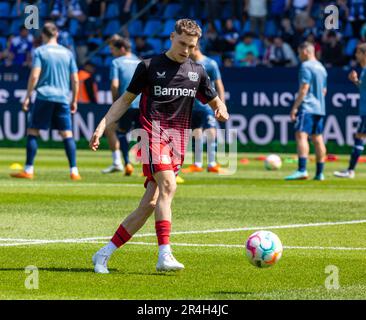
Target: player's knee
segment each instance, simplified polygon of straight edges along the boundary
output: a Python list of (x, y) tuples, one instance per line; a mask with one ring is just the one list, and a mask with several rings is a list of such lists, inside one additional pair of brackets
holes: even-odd
[(38, 136), (39, 136), (39, 130), (30, 128), (28, 129), (27, 130), (27, 135)]
[(71, 138), (73, 136), (71, 131), (59, 131), (60, 136), (64, 139)]
[(175, 179), (167, 179), (162, 182), (160, 190), (159, 190), (162, 195), (165, 196), (170, 197), (174, 195), (176, 191), (177, 185)]

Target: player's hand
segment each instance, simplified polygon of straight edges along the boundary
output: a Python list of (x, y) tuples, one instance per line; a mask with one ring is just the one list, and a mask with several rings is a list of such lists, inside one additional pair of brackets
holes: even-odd
[(215, 118), (219, 121), (224, 122), (228, 120), (229, 119), (229, 115), (226, 109), (224, 108), (219, 108), (215, 110)]
[(25, 112), (27, 112), (29, 109), (30, 98), (28, 97), (26, 97), (22, 105), (22, 110)]
[(93, 136), (91, 138), (89, 143), (89, 147), (94, 151), (96, 151), (98, 148), (100, 144), (100, 137), (98, 133), (96, 132), (94, 132)]
[(77, 101), (73, 102), (71, 104), (71, 113), (74, 114), (76, 113), (78, 106), (77, 105)]
[(290, 118), (292, 122), (295, 122), (297, 113), (298, 112), (297, 109), (292, 109), (290, 114)]
[(351, 82), (356, 83), (358, 82), (358, 76), (356, 71), (354, 70), (353, 70), (349, 73), (348, 77)]

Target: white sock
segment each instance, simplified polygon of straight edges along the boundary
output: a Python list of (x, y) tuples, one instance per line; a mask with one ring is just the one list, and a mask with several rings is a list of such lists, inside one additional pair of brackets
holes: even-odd
[(104, 255), (105, 254), (109, 256), (111, 256), (113, 253), (117, 248), (117, 246), (111, 241), (101, 249)]
[(33, 174), (34, 172), (34, 166), (32, 165), (26, 165), (24, 171), (28, 174)]
[(215, 162), (209, 162), (208, 165), (208, 167), (213, 167), (217, 165), (217, 163)]
[(195, 162), (195, 166), (196, 166), (200, 168), (202, 168), (203, 164), (202, 162)]
[(167, 245), (160, 245), (159, 248), (159, 255), (162, 255), (167, 253), (171, 253), (171, 249), (170, 244), (165, 244)]
[(74, 167), (70, 168), (70, 174), (73, 174), (78, 175), (79, 173), (78, 168), (77, 167)]
[(112, 151), (112, 153), (113, 165), (117, 166), (121, 166), (122, 164), (121, 158), (121, 154), (120, 150), (114, 150), (116, 151)]
[(195, 151), (194, 149), (195, 155), (195, 163), (203, 163), (203, 139), (201, 138), (197, 138), (199, 139), (195, 139)]

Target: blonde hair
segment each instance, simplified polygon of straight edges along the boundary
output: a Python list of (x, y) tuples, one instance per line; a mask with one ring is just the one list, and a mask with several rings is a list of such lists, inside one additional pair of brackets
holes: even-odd
[(184, 32), (185, 33), (190, 36), (197, 36), (199, 39), (202, 35), (202, 31), (200, 27), (194, 20), (188, 19), (180, 19), (176, 21), (175, 26), (175, 32), (180, 35), (181, 34)]

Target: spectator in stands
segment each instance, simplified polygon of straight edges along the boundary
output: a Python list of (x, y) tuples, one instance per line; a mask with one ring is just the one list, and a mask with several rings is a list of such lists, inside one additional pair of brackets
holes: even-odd
[(365, 1), (363, 0), (349, 0), (349, 21), (361, 20), (365, 20)]
[(310, 16), (313, 4), (313, 0), (289, 0), (290, 3), (289, 4), (292, 15), (292, 16), (296, 16), (301, 13), (305, 13), (308, 16)]
[(281, 20), (281, 27), (279, 31), (279, 35), (285, 42), (290, 44), (293, 49), (296, 48), (298, 47), (296, 46), (295, 45), (295, 41), (296, 35), (295, 30), (292, 25), (291, 20), (287, 17), (286, 17)]
[(59, 0), (55, 0), (54, 3), (51, 13), (51, 18), (55, 20), (57, 26), (60, 27), (66, 26), (65, 25), (68, 20), (68, 18), (72, 19), (76, 19), (81, 22), (85, 21), (86, 17), (82, 10), (81, 6), (78, 0), (65, 0), (67, 1)]
[(277, 29), (280, 29), (281, 27), (281, 22), (289, 8), (289, 1), (287, 0), (272, 0), (271, 3), (271, 11), (270, 11), (272, 18), (273, 18), (276, 25)]
[(289, 44), (285, 43), (282, 39), (283, 38), (276, 36), (278, 37), (275, 37), (272, 45), (270, 46), (269, 51), (269, 62), (271, 66), (279, 66), (292, 67), (297, 65), (297, 60), (294, 52)]
[(209, 21), (213, 21), (220, 18), (219, 16), (220, 10), (220, 5), (219, 1), (215, 0), (208, 0), (204, 1), (206, 6), (205, 7), (205, 11), (207, 12)]
[(254, 43), (253, 39), (253, 35), (250, 33), (246, 33), (243, 37), (241, 42), (236, 45), (235, 50), (235, 64), (238, 66), (248, 66), (246, 65), (252, 62), (251, 55), (258, 59), (259, 55), (259, 51), (257, 45)]
[(233, 20), (231, 19), (227, 19), (224, 26), (223, 30), (222, 39), (222, 51), (227, 52), (233, 52), (235, 49), (236, 44), (239, 38), (239, 33), (236, 29), (233, 24)]
[(244, 1), (242, 0), (231, 0), (231, 4), (232, 16), (234, 19), (242, 20), (244, 11)]
[(95, 65), (88, 61), (84, 64), (83, 68), (78, 71), (79, 81), (79, 86), (78, 103), (98, 103), (97, 98), (98, 91), (98, 87), (96, 82), (94, 78), (95, 67)]
[(20, 34), (12, 38), (10, 46), (9, 56), (8, 57), (10, 66), (11, 65), (26, 66), (31, 67), (31, 52), (33, 45), (33, 36), (29, 33), (28, 29), (23, 26), (20, 29)]
[(202, 47), (205, 52), (209, 54), (213, 54), (217, 53), (222, 50), (220, 48), (221, 46), (219, 36), (219, 34), (214, 23), (210, 21), (207, 24), (207, 28), (201, 39)]
[(148, 43), (144, 37), (136, 37), (135, 40), (135, 52), (137, 56), (141, 59), (144, 59), (149, 58), (155, 55), (156, 54), (153, 47)]
[(345, 58), (343, 52), (343, 46), (340, 40), (340, 36), (338, 36), (336, 32), (332, 30), (326, 30), (323, 36), (322, 59), (326, 67), (341, 66), (345, 63)]
[(259, 31), (258, 35), (263, 35), (265, 31), (266, 20), (267, 16), (267, 0), (246, 0), (246, 3), (245, 10), (248, 14), (250, 20), (250, 24), (251, 32), (256, 34), (258, 30)]
[(131, 17), (131, 7), (133, 0), (120, 0), (118, 1), (119, 5), (119, 13), (120, 21), (121, 25), (125, 24)]
[(223, 58), (223, 66), (226, 67), (232, 67), (234, 66), (234, 62), (233, 59), (231, 55), (225, 55), (224, 53)]
[(93, 28), (101, 27), (102, 23), (106, 10), (106, 1), (104, 0), (86, 0), (87, 8), (88, 29), (91, 31), (95, 29)]

